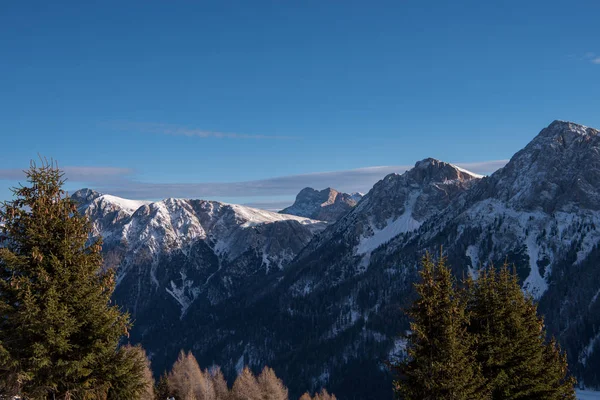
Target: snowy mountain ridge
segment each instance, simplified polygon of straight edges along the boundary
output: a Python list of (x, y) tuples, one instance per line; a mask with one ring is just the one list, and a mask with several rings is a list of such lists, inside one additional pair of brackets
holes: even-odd
[(296, 215), (329, 222), (334, 222), (338, 220), (353, 208), (359, 202), (363, 195), (357, 192), (350, 194), (339, 192), (331, 188), (327, 188), (320, 191), (307, 187), (299, 192), (293, 205), (280, 211), (279, 213)]
[[(568, 122), (554, 121), (494, 174), (484, 177), (432, 158), (417, 162), (409, 172), (385, 176), (354, 206), (329, 223), (200, 200), (166, 200), (157, 204), (132, 204), (106, 197), (91, 205), (96, 196), (84, 191), (80, 195), (96, 230), (106, 236), (105, 259), (120, 270), (115, 300), (132, 312), (137, 322), (131, 335), (154, 354), (153, 364), (160, 368), (169, 363), (180, 348), (193, 349), (197, 358), (206, 364), (216, 363), (233, 372), (239, 361), (259, 369), (265, 363), (281, 370), (283, 379), (298, 387), (325, 384), (342, 397), (352, 394), (364, 398), (387, 395), (380, 389), (391, 384), (380, 361), (403, 352), (400, 334), (408, 329), (408, 321), (401, 311), (411, 302), (421, 257), (426, 250), (437, 254), (442, 247), (457, 276), (476, 275), (481, 267), (506, 261), (515, 267), (525, 289), (539, 300), (539, 310), (544, 316), (550, 334), (555, 335), (569, 355), (569, 366), (585, 387), (600, 388), (596, 372), (600, 366), (600, 189), (600, 136), (597, 130)], [(313, 205), (332, 204), (329, 190), (320, 201), (321, 192), (311, 189)], [(367, 370), (374, 374), (364, 387), (353, 386), (357, 377)], [(169, 345), (161, 338), (172, 335)]]
[[(80, 205), (80, 211), (90, 218), (94, 235), (101, 235), (104, 240), (105, 263), (117, 269), (117, 296), (130, 279), (148, 282), (146, 297), (142, 298), (141, 290), (132, 301), (134, 313), (141, 301), (149, 303), (156, 292), (168, 293), (180, 307), (182, 317), (192, 303), (202, 294), (211, 302), (219, 302), (233, 294), (246, 273), (267, 274), (283, 269), (308, 242), (312, 236), (325, 228), (325, 222), (213, 201), (180, 199), (171, 198), (156, 202), (136, 201), (103, 194), (87, 189), (83, 189), (71, 195)], [(252, 267), (245, 271), (239, 267), (251, 262)], [(171, 273), (165, 264), (176, 268)], [(172, 265), (173, 259), (177, 260), (176, 265)]]

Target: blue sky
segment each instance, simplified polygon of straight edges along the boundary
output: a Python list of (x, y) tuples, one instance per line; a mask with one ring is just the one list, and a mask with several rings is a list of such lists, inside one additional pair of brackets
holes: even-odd
[(288, 202), (304, 186), (333, 186), (345, 190), (365, 190), (385, 173), (402, 170), (427, 156), (472, 167), (479, 172), (490, 172), (502, 163), (485, 163), (509, 158), (556, 118), (600, 128), (600, 32), (597, 27), (600, 5), (599, 1), (351, 1), (322, 0), (26, 2), (3, 2), (0, 10), (0, 124), (3, 152), (0, 161), (0, 199), (8, 199), (19, 174), (38, 153), (56, 159), (67, 171), (69, 189), (89, 186), (133, 198), (198, 197), (242, 203)]

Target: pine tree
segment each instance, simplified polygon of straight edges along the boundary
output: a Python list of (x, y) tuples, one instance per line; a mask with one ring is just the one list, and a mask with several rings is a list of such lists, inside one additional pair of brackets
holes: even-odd
[(475, 362), (474, 344), (467, 332), (468, 319), (464, 298), (455, 288), (455, 284), (450, 270), (445, 266), (445, 258), (440, 256), (436, 264), (428, 253), (422, 260), (421, 281), (415, 285), (418, 297), (409, 312), (411, 319), (411, 332), (408, 338), (408, 359), (394, 367), (398, 377), (395, 383), (395, 390), (398, 396), (406, 400), (443, 399), (487, 399), (479, 367)]
[[(111, 385), (108, 391), (108, 400), (133, 399), (153, 399), (155, 395), (154, 392), (154, 381), (151, 370), (149, 361), (144, 350), (141, 346), (134, 346), (126, 345), (119, 349), (113, 362), (121, 366), (117, 369), (110, 368), (105, 374), (105, 376), (110, 376)], [(144, 379), (135, 380), (131, 379), (130, 376), (140, 376)]]
[(156, 384), (155, 389), (155, 400), (165, 400), (172, 396), (171, 390), (169, 386), (168, 377), (167, 373), (165, 371), (161, 376)]
[(276, 375), (274, 371), (270, 367), (265, 366), (260, 374), (257, 379), (259, 385), (262, 393), (262, 399), (267, 400), (288, 400), (288, 390), (280, 379)]
[(319, 393), (315, 393), (314, 400), (335, 400), (337, 399), (335, 395), (331, 394), (329, 394), (327, 390), (324, 387)]
[(191, 352), (186, 353), (181, 351), (177, 360), (174, 364), (171, 371), (168, 376), (168, 380), (169, 386), (178, 399), (187, 400), (214, 400), (216, 397), (212, 383), (202, 371), (197, 361)]
[(237, 400), (262, 400), (262, 394), (261, 389), (255, 377), (252, 372), (248, 367), (244, 367), (236, 379), (233, 385), (231, 393), (232, 393), (232, 399)]
[[(17, 393), (30, 398), (83, 398), (106, 395), (112, 384), (103, 374), (107, 371), (112, 371), (110, 375), (119, 375), (119, 369), (129, 367), (119, 362), (118, 342), (130, 329), (129, 318), (110, 302), (110, 298), (115, 286), (112, 270), (102, 271), (101, 239), (88, 243), (91, 227), (86, 218), (78, 214), (76, 204), (63, 191), (63, 174), (54, 164), (43, 161), (39, 168), (33, 162), (26, 174), (29, 185), (13, 189), (16, 200), (2, 203), (0, 218), (3, 222), (0, 255), (0, 362), (0, 381), (4, 394), (12, 395)], [(128, 376), (134, 381), (143, 380), (143, 376)]]
[(231, 396), (227, 383), (221, 370), (219, 367), (213, 367), (209, 372), (210, 376), (217, 400), (229, 400)]
[(524, 295), (519, 284), (517, 275), (505, 264), (499, 271), (492, 267), (482, 271), (478, 280), (469, 285), (469, 308), (471, 315), (470, 333), (477, 339), (477, 359), (492, 395), (492, 399), (575, 399), (574, 387), (575, 381), (568, 373), (566, 359), (554, 341), (546, 341), (546, 334), (542, 318), (537, 315), (537, 307), (532, 297)]

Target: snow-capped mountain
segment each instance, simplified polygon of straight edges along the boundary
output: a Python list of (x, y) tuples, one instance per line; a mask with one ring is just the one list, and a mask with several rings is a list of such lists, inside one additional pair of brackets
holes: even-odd
[(245, 287), (248, 280), (259, 281), (267, 275), (284, 269), (301, 249), (309, 242), (313, 235), (325, 228), (325, 223), (305, 218), (212, 201), (177, 199), (169, 199), (155, 202), (133, 201), (84, 189), (71, 195), (80, 205), (80, 211), (91, 219), (94, 234), (104, 237), (105, 264), (117, 269), (117, 286), (114, 298), (127, 308), (135, 319), (143, 322), (135, 328), (153, 323), (152, 318), (168, 318), (157, 311), (157, 307), (182, 319), (194, 303), (217, 304)]
[[(151, 355), (158, 372), (172, 362), (180, 348), (192, 350), (203, 365), (219, 364), (232, 374), (239, 363), (261, 368), (265, 363), (275, 368), (292, 390), (325, 385), (341, 398), (391, 398), (390, 379), (383, 362), (402, 353), (404, 344), (402, 333), (410, 326), (402, 310), (411, 303), (420, 258), (426, 250), (438, 253), (442, 247), (458, 277), (469, 274), (476, 277), (479, 269), (489, 263), (513, 262), (526, 290), (536, 297), (550, 333), (556, 336), (568, 353), (570, 367), (585, 386), (600, 388), (600, 267), (600, 131), (557, 120), (543, 130), (503, 168), (486, 178), (434, 159), (424, 159), (403, 175), (391, 174), (379, 181), (355, 206), (346, 210), (337, 222), (323, 222), (215, 202), (170, 199), (155, 203), (127, 201), (86, 190), (74, 194), (94, 223), (95, 231), (105, 236), (106, 264), (118, 266), (119, 278), (115, 299), (134, 313), (136, 320), (132, 341), (141, 341)], [(332, 192), (313, 190), (300, 197), (299, 209), (322, 212)]]
[[(466, 191), (479, 180), (480, 176), (438, 160), (429, 158), (416, 163), (414, 168), (402, 174), (390, 174), (376, 184), (364, 197), (361, 202), (338, 222), (312, 241), (302, 252), (298, 263), (309, 269), (312, 262), (305, 263), (304, 259), (315, 259), (315, 273), (311, 278), (314, 282), (308, 283), (308, 276), (305, 272), (300, 286), (323, 284), (322, 277), (329, 269), (341, 269), (337, 272), (342, 279), (363, 272), (368, 268), (372, 251), (399, 235), (409, 233), (418, 229), (424, 221), (446, 208), (457, 196)], [(318, 260), (323, 257), (329, 257), (330, 253), (333, 261), (324, 266)]]
[(600, 131), (568, 122), (554, 121), (522, 150), (515, 154), (507, 165), (489, 177), (483, 179), (463, 196), (409, 238), (395, 238), (381, 256), (382, 264), (415, 262), (410, 255), (442, 246), (456, 269), (476, 276), (478, 269), (491, 262), (498, 264), (507, 261), (515, 266), (525, 289), (540, 301), (539, 310), (544, 315), (550, 333), (556, 336), (568, 352), (570, 366), (585, 384), (599, 387), (600, 380), (593, 371), (600, 369), (600, 267)]
[[(539, 310), (545, 317), (549, 333), (557, 337), (568, 352), (570, 366), (581, 382), (589, 387), (600, 387), (596, 372), (600, 367), (600, 243), (597, 196), (600, 192), (600, 137), (597, 130), (566, 122), (555, 121), (513, 157), (505, 167), (488, 177), (480, 177), (436, 160), (423, 160), (403, 175), (389, 175), (377, 184), (349, 213), (312, 240), (263, 299), (253, 301), (239, 323), (247, 327), (246, 332), (261, 331), (259, 336), (246, 335), (240, 346), (227, 347), (224, 357), (243, 357), (252, 364), (268, 363), (286, 371), (289, 381), (300, 378), (317, 386), (325, 384), (343, 397), (353, 395), (363, 398), (381, 398), (389, 395), (389, 380), (382, 362), (401, 353), (404, 342), (400, 335), (408, 328), (408, 322), (401, 310), (411, 304), (420, 258), (426, 250), (438, 253), (442, 247), (458, 277), (469, 274), (476, 276), (479, 268), (491, 261), (497, 264), (507, 261), (514, 264), (526, 290), (540, 300)], [(366, 370), (373, 372), (369, 379), (360, 379)]]
[(360, 193), (354, 193), (350, 194), (339, 192), (331, 188), (327, 188), (320, 191), (308, 187), (303, 189), (299, 192), (293, 205), (280, 211), (280, 213), (293, 215), (330, 222), (335, 222), (351, 210), (359, 202), (363, 195)]

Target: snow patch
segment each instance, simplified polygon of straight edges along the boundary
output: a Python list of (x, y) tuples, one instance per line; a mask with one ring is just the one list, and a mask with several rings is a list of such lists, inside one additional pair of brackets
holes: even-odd
[(460, 172), (468, 174), (476, 178), (482, 178), (485, 176), (483, 175), (477, 174), (453, 164), (451, 164), (454, 168), (460, 171)]
[(470, 258), (471, 262), (471, 266), (467, 269), (469, 274), (472, 279), (477, 279), (480, 264), (479, 259), (479, 247), (475, 245), (468, 245), (465, 255)]
[(179, 288), (173, 281), (170, 280), (171, 288), (165, 288), (168, 293), (180, 304), (181, 312), (180, 319), (182, 319), (190, 305), (191, 305), (198, 295), (199, 293), (199, 289), (193, 287), (193, 281), (187, 279), (186, 273), (184, 271), (180, 271), (181, 281), (182, 279), (182, 284)]
[(586, 364), (587, 359), (593, 352), (596, 345), (596, 343), (600, 341), (600, 332), (598, 332), (595, 336), (591, 338), (588, 344), (581, 352), (578, 357), (580, 362), (584, 365)]
[(404, 212), (401, 216), (394, 220), (388, 219), (384, 228), (379, 230), (380, 229), (373, 228), (373, 235), (366, 237), (362, 237), (356, 249), (356, 254), (359, 255), (369, 253), (398, 235), (402, 233), (410, 232), (416, 230), (421, 226), (421, 222), (415, 220), (412, 216), (412, 211), (420, 194), (420, 190), (415, 192), (411, 193), (405, 204)]
[(531, 293), (536, 300), (539, 300), (547, 289), (548, 285), (544, 277), (540, 275), (538, 265), (537, 263), (539, 258), (539, 249), (534, 236), (531, 234), (527, 236), (526, 242), (527, 250), (529, 257), (530, 273), (523, 285), (524, 289)]
[(592, 298), (590, 302), (589, 307), (591, 307), (597, 300), (600, 294), (600, 289), (599, 289)]
[(115, 196), (106, 194), (99, 197), (98, 200), (102, 201), (103, 200), (111, 204), (113, 204), (130, 214), (132, 214), (138, 209), (143, 206), (152, 203), (149, 201), (131, 200), (122, 198)]

